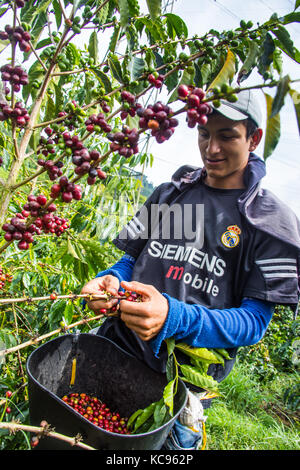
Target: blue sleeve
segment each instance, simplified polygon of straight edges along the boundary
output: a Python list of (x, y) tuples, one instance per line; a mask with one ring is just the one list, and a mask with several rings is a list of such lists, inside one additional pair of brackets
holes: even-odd
[(159, 333), (151, 342), (152, 349), (157, 356), (162, 342), (166, 338), (173, 337), (195, 347), (216, 348), (230, 348), (250, 345), (258, 342), (264, 335), (273, 313), (274, 309), (274, 304), (259, 300), (247, 298), (243, 299), (240, 308), (218, 309), (210, 309), (200, 305), (192, 304), (188, 304), (171, 297), (164, 293), (163, 295), (167, 298), (169, 305), (169, 310), (168, 315), (163, 327)]
[(111, 267), (106, 270), (100, 272), (96, 275), (96, 279), (97, 277), (101, 277), (105, 275), (111, 275), (115, 276), (119, 279), (120, 283), (121, 281), (125, 281), (129, 282), (131, 280), (133, 268), (135, 263), (135, 258), (129, 255), (126, 254), (122, 256), (122, 257), (118, 262)]

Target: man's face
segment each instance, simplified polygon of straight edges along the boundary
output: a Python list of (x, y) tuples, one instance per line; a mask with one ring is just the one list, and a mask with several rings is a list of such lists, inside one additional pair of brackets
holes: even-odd
[(233, 121), (217, 113), (210, 116), (206, 125), (199, 127), (198, 143), (202, 159), (207, 173), (206, 182), (209, 186), (227, 189), (244, 188), (243, 178), (243, 174), (248, 162), (249, 153), (255, 150), (260, 140), (261, 136), (260, 132), (253, 136), (247, 139), (246, 126), (243, 121)]

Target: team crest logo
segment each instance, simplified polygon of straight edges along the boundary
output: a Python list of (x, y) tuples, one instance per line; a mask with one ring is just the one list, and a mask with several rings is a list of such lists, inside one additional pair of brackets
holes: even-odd
[(232, 225), (227, 227), (227, 231), (222, 234), (221, 240), (224, 246), (229, 247), (227, 248), (232, 248), (238, 245), (240, 239), (239, 235), (241, 234), (241, 229), (236, 225)]

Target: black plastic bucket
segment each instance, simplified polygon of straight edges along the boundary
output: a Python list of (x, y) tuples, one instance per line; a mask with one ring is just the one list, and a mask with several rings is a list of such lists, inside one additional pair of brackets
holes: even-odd
[[(183, 382), (179, 382), (178, 390), (174, 402), (174, 415), (171, 420), (159, 428), (148, 433), (131, 435), (113, 433), (100, 428), (89, 421), (74, 410), (60, 398), (72, 392), (85, 393), (96, 396), (106, 403), (112, 411), (118, 411), (121, 416), (128, 417), (138, 409), (143, 408), (162, 398), (162, 392), (167, 382), (165, 375), (156, 372), (106, 338), (97, 335), (85, 334), (68, 334), (50, 341), (36, 349), (28, 358), (27, 367), (29, 394), (29, 408), (31, 425), (39, 426), (42, 420), (46, 420), (50, 426), (55, 428), (56, 432), (72, 437), (80, 434), (83, 442), (97, 449), (108, 450), (160, 450), (175, 420), (184, 406), (187, 398), (187, 390)], [(54, 438), (43, 437), (37, 448), (43, 450), (78, 450), (79, 448)], [(76, 371), (74, 384), (70, 386), (71, 380), (73, 359), (76, 359)]]

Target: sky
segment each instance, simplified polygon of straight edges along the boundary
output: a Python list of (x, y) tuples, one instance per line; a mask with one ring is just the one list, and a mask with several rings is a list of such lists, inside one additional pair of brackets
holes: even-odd
[[(266, 22), (275, 11), (280, 17), (294, 10), (294, 0), (252, 0), (244, 3), (239, 0), (175, 0), (172, 12), (180, 16), (185, 22), (188, 28), (190, 38), (195, 34), (201, 35), (213, 28), (221, 31), (239, 27), (240, 19), (252, 20), (254, 24)], [(262, 186), (272, 191), (283, 201), (289, 205), (300, 219), (300, 166), (299, 135), (294, 108), (289, 95), (281, 112), (281, 139), (274, 152), (266, 161), (267, 174), (262, 182)], [(148, 168), (145, 172), (148, 178), (155, 186), (170, 179), (175, 170), (185, 163), (198, 166), (202, 164), (197, 145), (197, 129), (189, 129), (183, 121), (170, 139), (162, 144), (158, 144), (152, 139), (149, 151), (154, 155), (154, 163), (152, 168)], [(284, 75), (289, 74), (291, 79), (300, 79), (300, 65), (290, 59), (284, 59)], [(299, 22), (287, 26), (296, 47), (300, 49), (300, 31)], [(257, 96), (261, 102), (263, 114), (265, 117), (265, 99), (262, 92), (256, 92)], [(254, 73), (245, 83), (253, 85), (259, 83)], [(257, 155), (262, 156), (264, 139), (256, 150)], [(293, 88), (300, 92), (300, 81), (297, 85), (293, 83)], [(267, 89), (268, 93), (272, 95), (274, 90)]]

